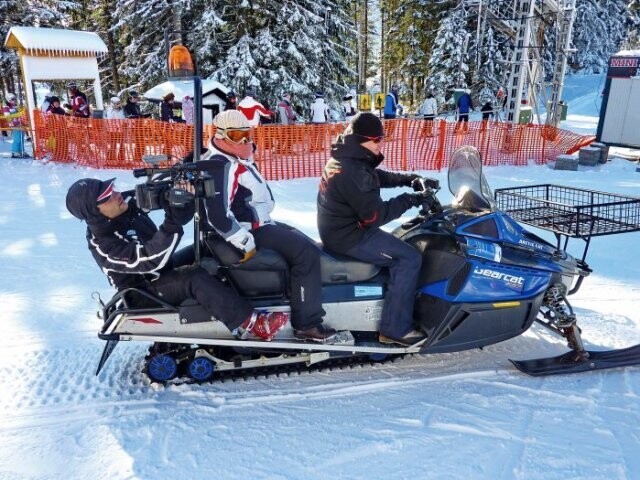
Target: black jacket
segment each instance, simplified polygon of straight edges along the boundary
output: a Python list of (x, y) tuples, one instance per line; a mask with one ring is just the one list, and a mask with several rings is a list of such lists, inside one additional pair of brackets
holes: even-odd
[(144, 118), (149, 116), (141, 114), (140, 104), (127, 100), (127, 102), (123, 108), (125, 118), (129, 119), (132, 118)]
[(369, 150), (361, 146), (353, 136), (340, 137), (332, 147), (332, 157), (325, 166), (322, 176), (317, 200), (319, 233), (323, 243), (329, 249), (339, 253), (344, 253), (357, 244), (363, 237), (366, 229), (377, 228), (397, 218), (414, 205), (414, 200), (411, 194), (405, 193), (384, 202), (380, 196), (380, 188), (406, 186), (410, 186), (411, 182), (418, 175), (394, 173), (376, 168), (384, 159), (383, 155), (376, 156)]
[(180, 117), (174, 115), (173, 110), (173, 104), (163, 101), (160, 108), (161, 112), (161, 120), (167, 122), (172, 121), (178, 123), (184, 123), (184, 120)]
[(111, 284), (119, 290), (130, 287), (144, 288), (149, 282), (158, 278), (162, 270), (170, 266), (172, 254), (177, 246), (183, 233), (182, 227), (166, 219), (159, 230), (149, 216), (137, 207), (135, 200), (130, 199), (128, 210), (117, 218), (110, 220), (105, 217), (103, 221), (90, 223), (87, 228), (87, 238), (89, 249), (100, 268), (108, 277)]

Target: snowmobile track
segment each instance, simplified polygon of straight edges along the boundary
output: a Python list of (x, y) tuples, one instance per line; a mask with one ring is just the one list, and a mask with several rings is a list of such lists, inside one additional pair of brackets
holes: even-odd
[[(384, 358), (379, 360), (372, 360), (369, 355), (363, 355), (335, 357), (307, 366), (304, 362), (288, 364), (259, 367), (242, 368), (235, 370), (216, 371), (210, 379), (203, 381), (196, 380), (188, 376), (184, 367), (180, 368), (178, 376), (164, 383), (168, 385), (199, 384), (223, 383), (229, 381), (276, 378), (282, 376), (299, 375), (305, 373), (351, 369), (361, 367), (393, 363), (411, 355), (403, 354), (395, 355), (388, 355)], [(158, 352), (156, 344), (150, 346), (145, 359), (145, 365), (151, 357)], [(144, 373), (152, 383), (158, 383), (149, 377), (145, 368)]]

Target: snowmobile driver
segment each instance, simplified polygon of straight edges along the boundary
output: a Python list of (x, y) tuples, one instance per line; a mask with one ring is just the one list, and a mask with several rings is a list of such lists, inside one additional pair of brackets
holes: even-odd
[[(183, 208), (171, 206), (168, 200), (162, 199), (165, 215), (164, 221), (158, 229), (148, 215), (138, 207), (134, 198), (128, 197), (132, 192), (120, 193), (114, 189), (114, 179), (104, 181), (86, 178), (77, 181), (69, 188), (66, 198), (66, 206), (71, 214), (87, 223), (86, 237), (90, 251), (101, 270), (108, 276), (110, 283), (120, 291), (127, 288), (139, 288), (163, 298), (166, 302), (176, 306), (188, 298), (195, 298), (210, 315), (220, 320), (239, 338), (248, 338), (248, 332), (268, 342), (287, 322), (286, 314), (281, 313), (257, 313), (231, 289), (201, 267), (186, 264), (193, 260), (183, 251), (173, 254), (183, 234), (183, 226), (189, 222), (195, 213), (193, 203)], [(185, 184), (176, 186), (193, 193), (193, 186)]]
[[(421, 255), (415, 248), (379, 228), (399, 217), (408, 209), (419, 206), (429, 209), (435, 204), (432, 194), (422, 188), (422, 183), (431, 188), (438, 188), (438, 181), (413, 174), (393, 173), (377, 168), (384, 159), (381, 150), (384, 134), (382, 122), (376, 115), (366, 112), (361, 112), (352, 118), (345, 131), (332, 146), (332, 158), (326, 163), (321, 179), (317, 200), (319, 233), (325, 247), (330, 251), (350, 256), (362, 261), (388, 268), (390, 274), (379, 329), (379, 342), (411, 345), (424, 338), (423, 334), (414, 330), (413, 313), (416, 286), (421, 264)], [(405, 193), (384, 202), (380, 196), (380, 187), (410, 186), (421, 193)]]
[(331, 342), (336, 334), (334, 328), (325, 327), (322, 322), (325, 312), (322, 307), (321, 288), (320, 251), (306, 236), (287, 225), (273, 221), (270, 216), (275, 204), (271, 190), (253, 160), (253, 146), (249, 121), (239, 110), (227, 110), (214, 117), (216, 132), (209, 145), (209, 150), (200, 158), (207, 161), (207, 172), (213, 176), (216, 187), (221, 192), (212, 199), (205, 199), (205, 226), (216, 232), (243, 254), (246, 261), (256, 253), (256, 247), (274, 250), (284, 258), (290, 269), (291, 295), (291, 322), (295, 338), (319, 342)]

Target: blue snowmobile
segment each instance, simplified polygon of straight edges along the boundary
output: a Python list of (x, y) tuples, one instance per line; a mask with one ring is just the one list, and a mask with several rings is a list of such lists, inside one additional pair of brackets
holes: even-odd
[[(146, 361), (146, 372), (153, 381), (164, 382), (183, 375), (202, 382), (216, 376), (253, 371), (272, 371), (290, 366), (308, 367), (353, 359), (377, 360), (406, 354), (452, 352), (484, 347), (523, 334), (535, 321), (567, 340), (570, 351), (558, 357), (512, 362), (523, 372), (534, 375), (584, 371), (640, 363), (640, 345), (620, 350), (593, 352), (585, 350), (568, 296), (576, 292), (591, 270), (584, 261), (591, 236), (640, 230), (640, 199), (551, 185), (538, 185), (497, 190), (494, 197), (483, 174), (480, 153), (473, 147), (465, 146), (454, 152), (449, 164), (448, 183), (455, 200), (443, 209), (438, 203), (392, 232), (422, 253), (422, 267), (417, 287), (414, 313), (415, 327), (426, 333), (426, 338), (408, 347), (378, 343), (378, 326), (389, 274), (385, 269), (321, 250), (324, 322), (340, 331), (333, 343), (309, 343), (296, 339), (289, 324), (271, 342), (239, 340), (219, 320), (212, 318), (193, 299), (173, 306), (143, 290), (129, 289), (117, 292), (107, 304), (101, 304), (99, 315), (104, 321), (98, 337), (106, 341), (96, 374), (100, 372), (119, 340), (152, 342)], [(240, 264), (241, 254), (215, 233), (203, 231), (197, 217), (194, 223), (194, 255), (197, 261), (246, 298), (255, 308), (270, 311), (289, 311), (288, 268), (282, 256), (265, 248), (249, 260)], [(158, 195), (184, 192), (170, 188), (178, 181), (190, 180), (196, 188), (196, 212), (202, 199), (215, 194), (215, 185), (198, 166), (202, 141), (202, 98), (200, 78), (195, 74), (188, 50), (174, 45), (169, 56), (170, 77), (193, 82), (195, 119), (193, 156), (164, 169), (157, 163), (167, 158), (148, 156), (149, 167), (133, 171), (136, 177), (147, 176), (146, 183), (136, 186), (137, 205), (152, 210), (159, 207)], [(558, 241), (555, 246), (521, 227), (514, 219), (555, 232)], [(565, 252), (569, 236), (587, 241), (582, 259), (577, 259)], [(171, 201), (180, 203), (186, 199), (169, 195)], [(426, 189), (434, 198), (437, 190)]]
[[(448, 183), (454, 199), (450, 206), (436, 206), (437, 215), (424, 211), (392, 233), (422, 252), (422, 267), (416, 292), (415, 325), (428, 336), (410, 347), (383, 345), (376, 338), (389, 273), (379, 267), (322, 251), (323, 302), (326, 323), (341, 331), (333, 343), (307, 343), (296, 339), (289, 324), (270, 342), (235, 339), (222, 322), (212, 319), (194, 300), (172, 306), (145, 291), (134, 289), (119, 291), (102, 309), (103, 326), (98, 336), (107, 342), (98, 369), (98, 373), (119, 340), (154, 342), (147, 359), (146, 372), (152, 380), (162, 382), (184, 375), (201, 382), (218, 374), (298, 364), (308, 366), (347, 357), (380, 359), (386, 356), (462, 351), (491, 345), (522, 334), (536, 322), (568, 340), (569, 352), (558, 357), (513, 362), (517, 368), (531, 375), (577, 372), (640, 363), (640, 345), (621, 350), (594, 352), (585, 350), (576, 317), (566, 296), (575, 293), (591, 270), (583, 259), (574, 258), (561, 248), (524, 229), (518, 222), (498, 208), (498, 201), (507, 204), (516, 215), (530, 215), (523, 220), (541, 227), (533, 219), (544, 219), (557, 229), (563, 218), (550, 210), (549, 204), (563, 205), (520, 193), (518, 188), (498, 190), (494, 197), (482, 172), (480, 153), (473, 147), (460, 147), (449, 160)], [(240, 263), (240, 253), (213, 232), (201, 232), (196, 221), (197, 246), (204, 261), (215, 264), (215, 273), (258, 308), (270, 311), (288, 311), (287, 264), (275, 251), (263, 250), (248, 262)], [(157, 191), (156, 186), (178, 172), (197, 171), (197, 163), (177, 164), (169, 168), (150, 167), (137, 173), (149, 176), (143, 191)], [(627, 209), (640, 209), (640, 199), (619, 198)], [(639, 224), (620, 222), (615, 232), (639, 230)], [(142, 308), (129, 299), (133, 291), (147, 300)], [(548, 192), (567, 187), (545, 186), (526, 187)], [(582, 211), (583, 222), (595, 220)], [(569, 218), (568, 225), (579, 225)]]

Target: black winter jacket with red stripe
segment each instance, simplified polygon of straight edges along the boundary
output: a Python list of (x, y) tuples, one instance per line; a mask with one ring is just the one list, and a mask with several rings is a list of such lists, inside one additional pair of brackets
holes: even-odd
[(401, 216), (405, 211), (414, 206), (413, 194), (405, 193), (384, 202), (380, 196), (380, 188), (410, 186), (411, 182), (418, 175), (387, 172), (377, 168), (385, 158), (381, 155), (376, 156), (369, 150), (361, 146), (353, 136), (340, 137), (332, 147), (332, 157), (325, 166), (321, 179), (317, 202), (318, 228), (323, 244), (329, 249), (338, 253), (344, 253), (357, 244), (363, 237), (366, 229), (377, 228)]

